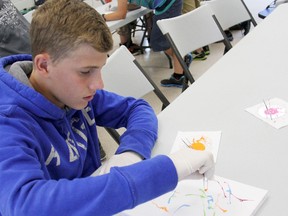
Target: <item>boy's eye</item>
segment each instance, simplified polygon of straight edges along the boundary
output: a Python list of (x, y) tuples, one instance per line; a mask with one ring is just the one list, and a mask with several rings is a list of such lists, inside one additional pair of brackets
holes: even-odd
[(88, 69), (83, 69), (78, 72), (83, 75), (88, 75), (94, 73), (96, 73), (102, 69), (99, 68), (86, 68)]
[(81, 74), (88, 74), (92, 71), (88, 70), (86, 71), (80, 71)]

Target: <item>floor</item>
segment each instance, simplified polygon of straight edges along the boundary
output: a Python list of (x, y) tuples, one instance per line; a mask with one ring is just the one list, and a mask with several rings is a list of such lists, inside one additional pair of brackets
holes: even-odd
[[(172, 87), (169, 88), (160, 86), (160, 81), (165, 78), (168, 78), (173, 73), (173, 69), (169, 69), (169, 64), (166, 56), (161, 52), (156, 53), (149, 49), (146, 49), (144, 54), (136, 56), (137, 60), (140, 64), (149, 74), (156, 84), (158, 84), (160, 89), (170, 102), (174, 102), (172, 101), (181, 94), (181, 89)], [(224, 46), (222, 43), (217, 43), (209, 45), (211, 54), (203, 61), (193, 61), (190, 67), (190, 71), (195, 79), (196, 80), (210, 67), (220, 58), (223, 56)], [(113, 155), (118, 146), (108, 133), (102, 128), (98, 128), (99, 136), (100, 140), (108, 158)], [(251, 0), (244, 0), (250, 10), (255, 19), (258, 24), (263, 20), (258, 17), (258, 12), (264, 9), (273, 0), (263, 0), (259, 1)], [(144, 97), (152, 106), (156, 114), (161, 111), (161, 104), (154, 94), (150, 93)], [(242, 31), (232, 31), (234, 39), (231, 44), (234, 45), (240, 40), (244, 37)], [(113, 33), (114, 43), (114, 49), (117, 49), (119, 45), (119, 37), (117, 33)], [(134, 43), (140, 43), (142, 34), (139, 32), (133, 39)], [(119, 130), (120, 134), (125, 130)], [(250, 31), (254, 30), (253, 29), (253, 24), (252, 26)]]

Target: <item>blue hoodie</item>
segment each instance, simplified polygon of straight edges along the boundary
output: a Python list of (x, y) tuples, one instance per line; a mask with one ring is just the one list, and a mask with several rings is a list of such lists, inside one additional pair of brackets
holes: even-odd
[[(53, 104), (30, 86), (28, 77), (32, 70), (31, 56), (23, 54), (5, 57), (0, 60), (0, 190), (0, 215), (38, 215), (60, 216), (85, 215), (95, 215), (100, 216), (111, 215), (133, 207), (174, 189), (177, 183), (177, 173), (171, 160), (166, 156), (162, 155), (150, 159), (150, 154), (157, 136), (157, 120), (151, 108), (144, 100), (124, 97), (99, 89), (93, 99), (84, 110), (61, 109)], [(95, 177), (89, 176), (101, 165), (96, 125), (115, 128), (126, 127), (126, 131), (121, 138), (121, 143), (116, 153), (127, 151), (135, 151), (146, 159), (131, 166), (112, 168), (109, 174)], [(9, 72), (4, 69), (11, 65)]]

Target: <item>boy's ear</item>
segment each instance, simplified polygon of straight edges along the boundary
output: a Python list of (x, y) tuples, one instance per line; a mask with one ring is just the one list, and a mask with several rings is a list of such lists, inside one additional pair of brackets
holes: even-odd
[(50, 61), (50, 56), (46, 53), (42, 53), (44, 54), (39, 54), (35, 56), (34, 61), (34, 66), (37, 71), (41, 74), (45, 76), (46, 75), (48, 74), (48, 61)]

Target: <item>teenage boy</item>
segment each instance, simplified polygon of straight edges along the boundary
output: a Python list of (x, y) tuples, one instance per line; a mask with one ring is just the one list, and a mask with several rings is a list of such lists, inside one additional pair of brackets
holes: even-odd
[[(31, 27), (32, 56), (24, 54), (9, 56), (0, 59), (0, 175), (0, 215), (112, 215), (152, 199), (175, 188), (178, 181), (195, 172), (203, 174), (208, 177), (212, 175), (214, 166), (212, 153), (206, 151), (197, 151), (187, 148), (168, 156), (160, 155), (150, 159), (151, 150), (157, 137), (157, 119), (151, 107), (144, 100), (124, 97), (102, 90), (101, 68), (105, 65), (108, 53), (113, 45), (111, 34), (101, 15), (81, 0), (48, 0), (34, 12)], [(115, 128), (126, 127), (126, 131), (121, 137), (121, 143), (114, 156), (110, 158), (105, 166), (101, 165), (96, 125)], [(100, 170), (97, 176), (91, 176)]]

